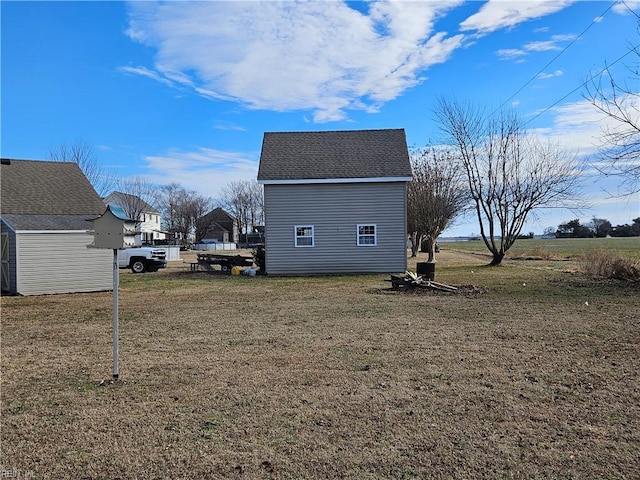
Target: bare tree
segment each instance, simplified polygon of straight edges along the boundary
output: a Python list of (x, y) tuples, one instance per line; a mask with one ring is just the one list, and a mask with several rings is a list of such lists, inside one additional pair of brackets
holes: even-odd
[(49, 160), (61, 162), (72, 162), (77, 164), (85, 175), (100, 197), (103, 197), (114, 188), (117, 182), (117, 175), (103, 166), (95, 156), (91, 147), (85, 142), (81, 140), (77, 140), (73, 143), (68, 145), (64, 143), (57, 147), (49, 150)]
[(155, 209), (154, 203), (156, 198), (156, 193), (157, 187), (142, 177), (133, 177), (135, 178), (121, 179), (117, 183), (117, 191), (112, 192), (106, 199), (113, 198), (113, 203), (120, 206), (129, 218), (138, 222), (142, 221), (142, 215), (151, 208)]
[(156, 203), (163, 216), (165, 227), (169, 232), (172, 240), (187, 243), (197, 237), (199, 219), (205, 215), (211, 208), (212, 202), (210, 198), (203, 196), (194, 191), (187, 190), (177, 183), (161, 186), (158, 192)]
[(448, 227), (452, 224), (456, 217), (463, 213), (470, 200), (468, 192), (465, 185), (463, 172), (458, 161), (452, 152), (432, 147), (428, 147), (412, 153), (412, 164), (413, 178), (407, 187), (407, 222), (409, 234), (412, 244), (412, 256), (416, 257), (421, 241), (426, 238), (428, 246), (428, 262), (435, 262), (435, 247), (438, 236)]
[[(635, 64), (626, 64), (625, 68), (628, 73), (627, 78), (613, 76), (611, 65), (607, 65), (599, 73), (591, 75), (587, 80), (585, 98), (598, 110), (614, 121), (615, 125), (611, 127), (607, 126), (603, 127), (603, 136), (599, 154), (596, 158), (596, 168), (603, 174), (609, 176), (617, 176), (623, 179), (623, 194), (632, 194), (640, 191), (640, 93), (638, 89), (640, 78), (638, 67), (640, 60), (640, 45), (630, 46), (626, 55), (631, 55), (635, 60)], [(636, 16), (640, 26), (640, 16), (633, 12)]]
[(181, 201), (180, 197), (184, 189), (176, 182), (170, 184), (161, 186), (156, 192), (154, 203), (161, 213), (164, 229), (169, 232), (170, 242), (173, 243), (177, 241), (178, 221), (177, 206)]
[(222, 202), (225, 209), (231, 215), (235, 217), (238, 224), (239, 233), (248, 234), (253, 232), (256, 226), (262, 225), (264, 216), (264, 202), (262, 186), (255, 181), (238, 181), (230, 182), (223, 190), (223, 194)]
[(497, 116), (485, 116), (480, 109), (441, 99), (434, 112), (449, 143), (456, 146), (460, 156), (484, 243), (493, 256), (490, 265), (499, 265), (520, 234), (527, 220), (537, 209), (558, 207), (577, 208), (585, 205), (579, 193), (580, 178), (578, 164), (575, 156), (564, 151), (556, 145), (527, 133), (521, 120), (513, 113), (501, 113)]

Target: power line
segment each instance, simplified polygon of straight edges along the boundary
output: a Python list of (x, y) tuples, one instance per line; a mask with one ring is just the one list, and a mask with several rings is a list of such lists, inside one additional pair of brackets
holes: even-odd
[(631, 53), (635, 53), (640, 46), (640, 43), (629, 50), (615, 61), (607, 65), (594, 76), (590, 77), (564, 96), (552, 104), (541, 111), (525, 123), (528, 124), (540, 116), (545, 113), (558, 104), (583, 87), (589, 82), (591, 78), (597, 77), (604, 73), (607, 69), (614, 65)]
[(504, 102), (500, 106), (496, 111), (501, 109), (511, 100), (531, 83), (565, 52), (591, 28), (597, 21), (597, 19), (603, 17), (619, 0), (615, 0), (597, 17), (576, 37), (562, 50), (545, 65), (533, 76)]

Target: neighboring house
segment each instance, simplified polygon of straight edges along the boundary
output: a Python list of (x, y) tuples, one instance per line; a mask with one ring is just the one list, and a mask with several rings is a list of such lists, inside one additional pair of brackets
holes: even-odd
[(165, 232), (161, 231), (161, 223), (160, 214), (154, 207), (150, 205), (138, 196), (115, 191), (103, 199), (106, 205), (112, 204), (122, 208), (127, 216), (137, 221), (138, 225), (138, 233), (136, 240), (138, 244), (147, 244), (152, 245), (161, 240), (165, 240), (166, 236)]
[(1, 180), (0, 205), (2, 265), (2, 291), (12, 294), (29, 295), (111, 290), (113, 286), (113, 256), (111, 251), (86, 248), (94, 239), (88, 232), (93, 225), (88, 220), (96, 217), (104, 212), (104, 204), (76, 163), (2, 159), (0, 173)]
[(238, 229), (236, 220), (222, 208), (218, 207), (205, 215), (198, 220), (198, 228), (202, 233), (197, 240), (198, 243), (238, 243)]
[(404, 272), (407, 267), (406, 184), (412, 177), (404, 129), (265, 133), (262, 148), (257, 182), (264, 184), (266, 272), (271, 275)]

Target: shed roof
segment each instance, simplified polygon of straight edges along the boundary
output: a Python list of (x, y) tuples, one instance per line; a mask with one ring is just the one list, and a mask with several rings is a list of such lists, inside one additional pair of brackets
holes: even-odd
[(132, 219), (127, 216), (122, 207), (118, 206), (119, 205), (108, 204), (106, 209), (104, 213), (103, 212), (103, 216), (106, 211), (109, 211), (118, 219), (130, 222), (134, 222)]
[(66, 162), (3, 159), (0, 171), (1, 183), (0, 214), (17, 230), (83, 230), (91, 226), (85, 221), (102, 213), (106, 207), (76, 163)]
[(409, 180), (412, 175), (404, 129), (381, 129), (374, 130), (321, 131), (305, 132), (265, 132), (263, 142), (258, 177), (258, 182), (265, 183), (281, 181), (322, 180), (363, 180), (368, 179)]

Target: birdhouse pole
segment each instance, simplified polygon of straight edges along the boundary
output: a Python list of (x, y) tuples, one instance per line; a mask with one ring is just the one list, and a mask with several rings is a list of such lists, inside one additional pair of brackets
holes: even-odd
[(118, 302), (119, 280), (118, 257), (118, 250), (113, 248), (113, 334), (113, 378), (118, 380), (119, 374), (119, 307)]
[(135, 222), (126, 216), (126, 215), (120, 206), (108, 205), (104, 213), (98, 217), (90, 220), (94, 223), (92, 232), (94, 237), (94, 243), (86, 246), (89, 248), (112, 249), (113, 253), (113, 331), (112, 335), (113, 363), (113, 378), (118, 380), (119, 374), (119, 308), (118, 304), (119, 282), (118, 250), (135, 244)]

